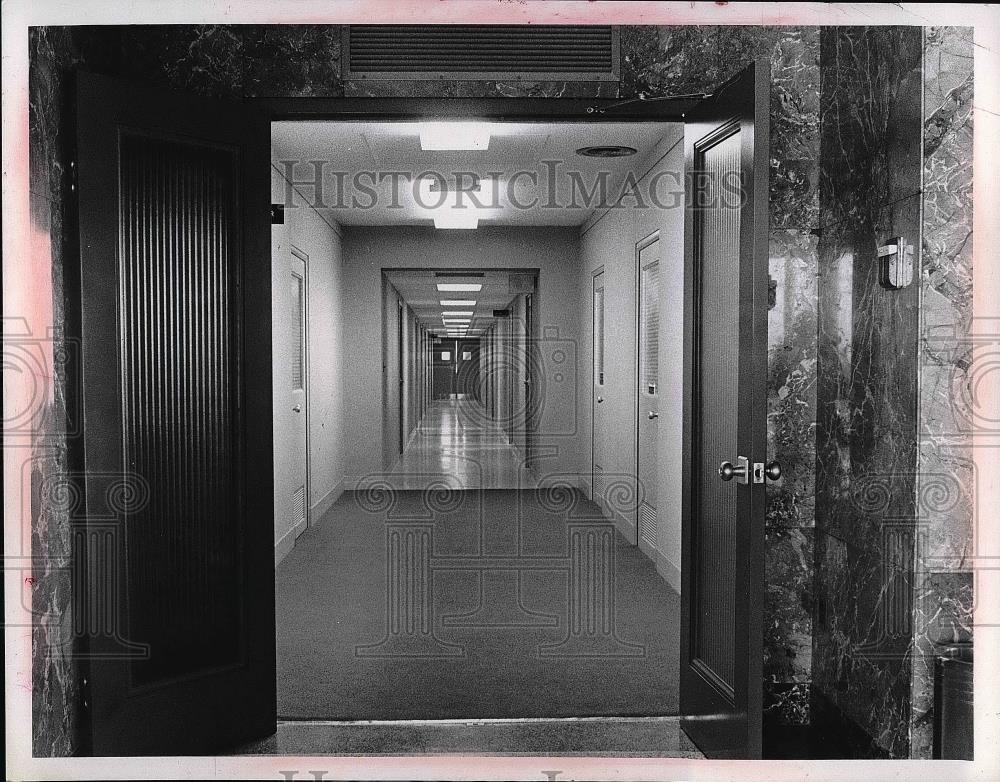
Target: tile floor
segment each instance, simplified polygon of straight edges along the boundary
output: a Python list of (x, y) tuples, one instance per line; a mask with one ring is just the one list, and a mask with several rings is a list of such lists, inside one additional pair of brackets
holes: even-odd
[(449, 487), (457, 489), (501, 489), (534, 488), (534, 480), (525, 466), (522, 458), (500, 425), (488, 417), (483, 407), (475, 400), (454, 399), (432, 402), (399, 460), (382, 478), (396, 489), (423, 489), (432, 477), (444, 476)]
[(654, 718), (552, 719), (467, 722), (463, 721), (337, 722), (284, 721), (279, 723), (277, 734), (237, 749), (232, 754), (251, 755), (437, 755), (460, 754), (491, 755), (571, 755), (702, 759), (703, 755), (684, 733), (677, 717)]

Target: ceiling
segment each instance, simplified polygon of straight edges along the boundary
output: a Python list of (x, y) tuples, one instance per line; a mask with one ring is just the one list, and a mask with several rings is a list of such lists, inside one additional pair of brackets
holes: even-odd
[[(473, 311), (469, 328), (468, 336), (478, 336), (494, 322), (493, 309), (505, 309), (514, 297), (509, 288), (508, 271), (471, 270), (446, 277), (435, 276), (444, 273), (439, 270), (395, 270), (386, 273), (387, 278), (411, 308), (420, 322), (430, 329), (444, 333), (445, 329), (442, 319), (442, 313), (449, 310)], [(482, 289), (477, 292), (439, 292), (436, 284), (462, 282), (482, 284)], [(476, 300), (475, 306), (442, 306), (439, 301), (452, 299)]]
[[(287, 170), (281, 161), (292, 161), (295, 181), (313, 180), (315, 168), (305, 161), (323, 161), (323, 199), (333, 218), (342, 225), (432, 225), (437, 206), (463, 186), (473, 186), (473, 176), (488, 179), (488, 189), (477, 197), (484, 209), (476, 209), (480, 225), (582, 225), (595, 210), (596, 198), (589, 203), (583, 193), (604, 180), (604, 191), (613, 203), (629, 171), (639, 178), (659, 156), (656, 147), (671, 146), (682, 136), (682, 126), (676, 123), (621, 122), (569, 123), (494, 122), (474, 124), (490, 134), (488, 149), (431, 151), (421, 149), (420, 133), (425, 122), (380, 122), (290, 121), (272, 123), (272, 154), (280, 171)], [(637, 149), (635, 156), (616, 158), (583, 157), (575, 152), (581, 147), (623, 145)], [(427, 177), (437, 188), (443, 180), (450, 193), (419, 191), (415, 182), (426, 172), (440, 173), (441, 177)], [(296, 187), (301, 195), (312, 199), (314, 190), (306, 184)], [(546, 202), (558, 204), (558, 208), (540, 208)]]

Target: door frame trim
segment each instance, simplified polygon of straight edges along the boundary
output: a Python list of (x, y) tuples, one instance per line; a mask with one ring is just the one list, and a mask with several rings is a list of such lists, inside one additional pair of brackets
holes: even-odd
[[(389, 98), (333, 97), (251, 98), (244, 101), (261, 109), (271, 123), (285, 121), (417, 121), (425, 119), (484, 119), (500, 122), (559, 122), (563, 123), (674, 122), (686, 125), (688, 114), (710, 95), (695, 98), (659, 101), (639, 101), (617, 108), (618, 99), (524, 98)], [(765, 100), (763, 112), (757, 112), (754, 119), (755, 139), (763, 148), (764, 168), (754, 173), (754, 212), (763, 227), (754, 232), (753, 242), (755, 257), (762, 245), (765, 261), (765, 293), (766, 289), (767, 226), (769, 202), (766, 146), (770, 134)], [(688, 338), (688, 297), (685, 289), (684, 358), (683, 370), (685, 389), (683, 414), (682, 457), (686, 465), (690, 457), (690, 386), (688, 381), (692, 360), (691, 344)], [(689, 509), (691, 485), (688, 468), (682, 467), (682, 518)], [(771, 81), (766, 57), (750, 61), (763, 73), (757, 88), (766, 87)], [(755, 343), (762, 324), (764, 361), (766, 366), (766, 311), (754, 320)], [(687, 544), (682, 531), (681, 604), (684, 611), (684, 586), (687, 581), (684, 569), (683, 547)], [(766, 374), (755, 382), (754, 395), (766, 392)], [(751, 694), (762, 717), (762, 696), (761, 692)], [(755, 428), (764, 428), (762, 448), (766, 445), (766, 419)], [(763, 565), (763, 550), (750, 552)], [(591, 490), (593, 494), (593, 437), (592, 433)], [(716, 94), (730, 82), (725, 82), (712, 91)], [(762, 655), (751, 664), (762, 667)], [(684, 231), (689, 231), (689, 221), (685, 214)], [(757, 610), (765, 597), (761, 591)], [(685, 257), (685, 279), (689, 271)], [(760, 639), (750, 639), (758, 647)]]

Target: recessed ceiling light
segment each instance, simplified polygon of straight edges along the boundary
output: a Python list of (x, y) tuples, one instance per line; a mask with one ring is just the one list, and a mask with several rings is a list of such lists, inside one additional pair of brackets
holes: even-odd
[(486, 123), (466, 122), (437, 122), (433, 123), (422, 123), (419, 132), (421, 148), (426, 151), (477, 150), (483, 150), (488, 149), (490, 141), (490, 127)]
[(453, 319), (445, 318), (441, 320), (446, 326), (457, 327), (467, 326), (472, 322), (468, 319)]
[(450, 316), (472, 316), (475, 312), (472, 310), (456, 310), (452, 311), (441, 312), (441, 316), (446, 318)]
[(479, 217), (476, 210), (472, 209), (455, 209), (453, 208), (434, 215), (433, 220), (435, 229), (456, 229), (473, 230), (478, 227)]
[(450, 299), (448, 300), (440, 300), (441, 306), (474, 306), (477, 304), (477, 300), (458, 299)]
[(439, 292), (479, 292), (483, 287), (481, 283), (437, 283), (436, 287)]

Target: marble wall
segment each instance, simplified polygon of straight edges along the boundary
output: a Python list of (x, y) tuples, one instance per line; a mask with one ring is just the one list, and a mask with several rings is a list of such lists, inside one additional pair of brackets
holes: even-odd
[[(858, 625), (861, 602), (881, 607), (885, 594), (875, 589), (887, 564), (893, 576), (913, 571), (903, 554), (886, 550), (874, 512), (858, 510), (853, 483), (902, 469), (888, 489), (913, 496), (917, 448), (908, 446), (916, 434), (917, 286), (898, 292), (880, 291), (869, 278), (876, 234), (911, 231), (919, 213), (919, 173), (912, 179), (908, 165), (920, 148), (920, 108), (903, 98), (919, 90), (920, 28), (830, 30), (812, 27), (623, 27), (621, 82), (373, 81), (343, 79), (340, 61), (340, 29), (326, 25), (268, 26), (247, 25), (36, 29), (32, 34), (32, 211), (46, 254), (39, 262), (52, 270), (53, 325), (61, 326), (65, 316), (62, 282), (67, 159), (64, 148), (72, 71), (82, 68), (225, 99), (265, 96), (630, 97), (711, 90), (753, 57), (766, 56), (772, 67), (770, 110), (769, 240), (773, 301), (769, 314), (768, 375), (768, 459), (781, 462), (784, 475), (767, 489), (765, 643), (764, 654), (766, 725), (800, 725), (810, 721), (810, 690), (819, 670), (818, 688), (897, 753), (903, 743), (881, 727), (890, 714), (910, 709), (909, 666), (894, 661), (874, 664), (854, 653), (856, 641), (869, 642)], [(962, 156), (955, 132), (968, 113), (952, 74), (956, 54), (942, 42), (939, 89), (943, 111), (927, 118), (927, 132), (941, 142), (924, 167), (941, 173), (940, 272), (929, 285), (948, 291), (962, 286), (962, 267), (946, 210), (968, 206), (955, 201), (946, 162)], [(73, 663), (43, 632), (34, 649), (37, 687), (47, 694), (36, 717), (35, 754), (69, 754), (80, 747), (79, 724), (64, 705), (79, 702)], [(37, 499), (37, 553), (43, 556), (68, 534), (66, 519)], [(64, 428), (52, 424), (51, 455), (39, 470), (55, 476), (66, 472)], [(52, 603), (54, 616), (68, 617), (68, 590), (46, 581), (38, 599)], [(893, 705), (874, 711), (862, 702), (863, 687), (883, 687)], [(889, 516), (913, 519), (914, 505), (892, 501)], [(860, 581), (872, 589), (852, 603), (845, 588)], [(862, 68), (864, 51), (877, 54), (874, 72)]]
[(972, 150), (973, 44), (971, 28), (926, 28), (924, 42), (923, 180), (922, 259), (919, 283), (921, 296), (918, 354), (917, 488), (915, 568), (912, 587), (914, 611), (911, 688), (911, 758), (932, 756), (933, 659), (943, 646), (953, 642), (972, 642), (973, 574), (976, 475), (973, 469), (971, 449), (977, 420), (968, 396), (978, 355), (972, 321)]
[(29, 339), (41, 341), (46, 359), (42, 384), (45, 400), (31, 424), (30, 456), (24, 462), (21, 494), (30, 500), (32, 573), (29, 581), (34, 625), (32, 631), (33, 754), (41, 756), (64, 756), (79, 751), (82, 732), (81, 672), (74, 649), (72, 597), (73, 534), (70, 518), (78, 500), (67, 443), (81, 423), (73, 404), (72, 380), (79, 353), (76, 345), (66, 339), (67, 318), (72, 317), (72, 308), (67, 306), (65, 290), (72, 277), (73, 240), (67, 226), (73, 226), (70, 186), (69, 74), (82, 62), (108, 64), (102, 35), (76, 35), (64, 28), (34, 29), (28, 42), (32, 66), (29, 75), (29, 196), (31, 227), (30, 279), (34, 301), (21, 312), (6, 313), (25, 318)]
[[(942, 386), (955, 380), (952, 370), (960, 357), (954, 338), (944, 346), (931, 337), (938, 325), (961, 327), (969, 312), (970, 270), (962, 243), (971, 236), (971, 189), (964, 178), (971, 169), (971, 137), (967, 124), (971, 95), (971, 62), (954, 53), (971, 32), (928, 30), (917, 28), (854, 28), (823, 28), (821, 48), (821, 136), (816, 493), (813, 666), (814, 699), (825, 712), (861, 728), (872, 741), (857, 753), (901, 757), (929, 755), (929, 639), (924, 613), (963, 602), (967, 577), (934, 567), (925, 574), (928, 557), (949, 557), (956, 566), (970, 538), (967, 509), (961, 507), (969, 476), (967, 454), (936, 437), (941, 428), (954, 432), (943, 409), (951, 399)], [(914, 262), (913, 281), (893, 290), (881, 284), (877, 247), (891, 243), (909, 246)], [(939, 590), (947, 582), (956, 592), (945, 596)]]

